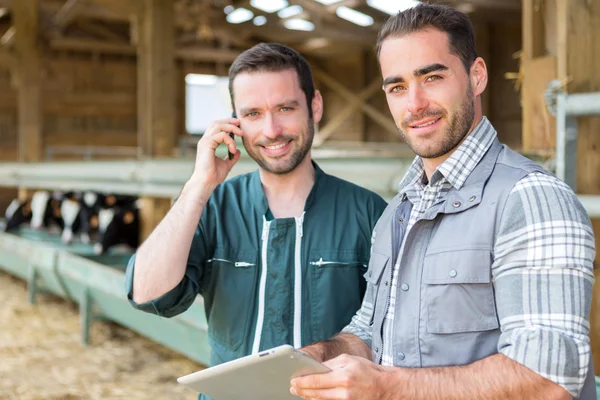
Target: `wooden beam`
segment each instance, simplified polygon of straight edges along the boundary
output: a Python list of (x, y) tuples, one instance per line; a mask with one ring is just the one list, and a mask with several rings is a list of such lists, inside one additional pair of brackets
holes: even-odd
[(347, 121), (356, 110), (364, 105), (366, 100), (378, 91), (382, 86), (380, 78), (375, 78), (369, 85), (358, 94), (354, 100), (350, 102), (342, 111), (337, 113), (322, 129), (319, 129), (318, 141), (317, 139), (315, 145), (317, 147), (324, 143), (327, 139)]
[[(87, 3), (93, 6), (98, 6), (103, 8), (115, 14), (122, 16), (126, 18), (137, 15), (140, 9), (140, 0), (129, 0), (125, 1), (121, 0), (86, 0), (86, 4)], [(142, 0), (143, 3), (147, 0)]]
[[(468, 2), (477, 8), (492, 9), (502, 10), (517, 11), (521, 10), (521, 0), (469, 0)], [(461, 0), (456, 1), (452, 2), (456, 5), (465, 3), (465, 1)]]
[[(313, 67), (313, 73), (314, 77), (335, 91), (343, 97), (352, 102), (356, 101), (357, 95), (353, 93), (332, 77), (320, 69)], [(363, 103), (361, 106), (362, 111), (381, 126), (394, 135), (401, 137), (394, 121), (376, 108), (368, 104)]]
[(20, 0), (13, 3), (13, 17), (16, 30), (15, 35), (15, 44), (18, 66), (14, 71), (17, 75), (18, 99), (18, 152), (20, 161), (29, 162), (41, 160), (43, 151), (42, 133), (41, 88), (41, 50), (38, 41), (39, 19), (39, 7), (38, 0)]
[(177, 49), (175, 54), (177, 59), (184, 60), (207, 62), (205, 61), (231, 63), (239, 56), (240, 52), (238, 51), (226, 49), (205, 48), (195, 47), (188, 47), (186, 48), (181, 48)]
[[(136, 2), (132, 0), (122, 1), (126, 4), (122, 7), (118, 7), (118, 3), (115, 3), (111, 6), (103, 3), (103, 0), (85, 0), (77, 13), (81, 17), (101, 19), (109, 21), (128, 21), (130, 14), (129, 15), (130, 10), (134, 10)], [(39, 7), (45, 13), (56, 15), (63, 6), (62, 4), (52, 1), (41, 1)], [(0, 0), (0, 7), (13, 10), (15, 2), (8, 0)]]
[(57, 50), (79, 51), (86, 52), (93, 52), (113, 54), (132, 55), (136, 55), (136, 48), (129, 44), (123, 43), (123, 44), (107, 42), (96, 40), (87, 39), (69, 38), (64, 37), (60, 38), (49, 39), (50, 48)]
[(78, 10), (82, 8), (83, 0), (68, 0), (60, 9), (55, 15), (53, 19), (54, 24), (61, 30), (70, 24), (77, 14)]
[[(105, 53), (110, 54), (134, 55), (138, 54), (136, 47), (129, 44), (123, 43), (105, 42), (97, 40), (70, 38), (54, 38), (49, 41), (50, 47), (55, 50)], [(205, 62), (222, 62), (231, 63), (240, 53), (234, 50), (203, 47), (185, 47), (176, 49), (174, 55), (176, 59), (183, 60)]]
[(110, 42), (117, 43), (123, 43), (127, 44), (128, 38), (122, 36), (115, 32), (110, 28), (105, 26), (100, 23), (93, 22), (90, 20), (79, 20), (76, 22), (76, 26), (84, 31), (92, 34), (97, 36)]
[[(540, 66), (534, 59), (545, 55), (546, 51), (545, 46), (544, 11), (537, 0), (523, 0), (522, 27), (522, 51), (520, 65), (524, 77), (521, 91), (522, 117), (522, 142), (524, 151), (531, 151), (538, 147), (548, 147), (548, 141), (541, 142), (535, 138), (549, 128), (540, 118), (548, 115), (545, 109), (540, 110), (539, 100), (543, 98), (544, 82), (536, 78), (539, 74), (536, 68)], [(552, 71), (556, 73), (555, 66)], [(537, 121), (542, 121), (541, 126)], [(554, 75), (551, 79), (557, 78)]]
[(13, 45), (14, 44), (15, 34), (16, 31), (15, 26), (11, 26), (0, 39), (0, 45), (9, 47)]
[(6, 66), (10, 68), (11, 70), (15, 60), (15, 58), (13, 54), (6, 49), (4, 48), (0, 48), (0, 66)]
[[(138, 146), (141, 150), (143, 157), (149, 157), (172, 156), (176, 144), (175, 119), (176, 115), (175, 104), (175, 88), (173, 84), (176, 75), (175, 62), (173, 5), (171, 0), (145, 0), (140, 6), (138, 25), (139, 29), (138, 62)], [(144, 240), (154, 229), (166, 214), (171, 204), (170, 200), (149, 198), (142, 198), (141, 225), (141, 239)]]
[(140, 30), (140, 42), (138, 48), (138, 98), (139, 144), (145, 156), (160, 156), (171, 155), (175, 144), (174, 119), (175, 112), (174, 105), (174, 93), (173, 82), (175, 74), (173, 10), (172, 2), (168, 0), (147, 0), (141, 5)]

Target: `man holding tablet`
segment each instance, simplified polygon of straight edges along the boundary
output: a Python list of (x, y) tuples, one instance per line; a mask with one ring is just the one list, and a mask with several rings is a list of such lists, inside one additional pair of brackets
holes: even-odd
[(368, 286), (362, 308), (342, 334), (304, 350), (333, 370), (329, 373), (293, 379), (291, 392), (307, 399), (408, 399), (412, 400), (457, 399), (567, 399), (596, 400), (594, 371), (591, 359), (589, 317), (593, 282), (594, 236), (588, 215), (570, 188), (550, 173), (500, 143), (492, 124), (482, 115), (481, 95), (487, 84), (486, 62), (476, 55), (473, 29), (467, 16), (448, 6), (421, 4), (391, 17), (379, 33), (377, 48), (387, 101), (397, 126), (417, 156), (401, 184), (399, 194), (392, 200), (375, 228), (373, 249), (367, 275)]
[[(260, 44), (242, 53), (230, 68), (229, 85), (233, 107), (238, 117), (216, 121), (199, 140), (194, 173), (183, 188), (178, 200), (130, 261), (126, 275), (128, 297), (132, 305), (141, 310), (168, 317), (184, 312), (200, 293), (204, 298), (212, 353), (212, 366), (283, 344), (291, 344), (296, 348), (329, 337), (342, 329), (360, 307), (366, 286), (364, 276), (369, 259), (372, 230), (386, 204), (379, 196), (355, 185), (325, 174), (311, 159), (310, 151), (316, 125), (322, 117), (323, 103), (320, 93), (314, 89), (311, 70), (306, 61), (294, 50), (280, 44)], [(260, 166), (256, 172), (224, 181), (240, 156), (230, 132), (242, 138), (246, 151)], [(215, 148), (224, 143), (234, 156), (231, 160), (215, 157)]]

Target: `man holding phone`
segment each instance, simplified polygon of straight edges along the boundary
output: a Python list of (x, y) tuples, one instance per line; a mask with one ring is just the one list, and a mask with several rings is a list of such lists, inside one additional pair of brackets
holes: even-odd
[[(360, 307), (366, 285), (363, 277), (369, 259), (372, 229), (386, 205), (379, 196), (355, 185), (325, 174), (310, 157), (315, 125), (322, 117), (323, 103), (320, 93), (314, 89), (311, 70), (305, 59), (292, 49), (279, 44), (260, 44), (241, 54), (232, 65), (229, 75), (229, 87), (233, 107), (238, 117), (215, 121), (198, 143), (195, 169), (172, 208), (130, 261), (126, 273), (128, 298), (133, 306), (141, 310), (168, 317), (184, 312), (199, 294), (203, 294), (208, 322), (213, 365), (283, 344), (293, 344), (296, 348), (329, 337), (342, 329)], [(260, 166), (256, 172), (223, 181), (241, 156), (229, 132), (242, 138), (245, 149)], [(234, 159), (215, 157), (215, 149), (221, 144), (226, 144)]]

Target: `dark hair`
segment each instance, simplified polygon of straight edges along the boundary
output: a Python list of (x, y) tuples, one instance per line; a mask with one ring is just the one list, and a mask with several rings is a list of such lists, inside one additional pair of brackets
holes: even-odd
[(423, 30), (429, 28), (433, 28), (441, 31), (447, 33), (451, 53), (459, 56), (468, 74), (471, 66), (477, 57), (475, 46), (475, 40), (473, 27), (468, 17), (463, 13), (449, 6), (437, 4), (429, 4), (421, 3), (416, 6), (400, 12), (389, 18), (379, 32), (376, 45), (377, 57), (379, 60), (382, 45), (385, 40), (391, 37), (398, 37)]
[(266, 72), (279, 72), (285, 70), (291, 69), (295, 70), (298, 76), (300, 86), (306, 97), (307, 104), (310, 118), (312, 118), (312, 102), (315, 92), (311, 69), (305, 58), (301, 56), (298, 52), (287, 46), (277, 43), (260, 43), (245, 51), (236, 58), (229, 70), (229, 91), (233, 108), (235, 111), (233, 87), (233, 82), (236, 76), (241, 73)]

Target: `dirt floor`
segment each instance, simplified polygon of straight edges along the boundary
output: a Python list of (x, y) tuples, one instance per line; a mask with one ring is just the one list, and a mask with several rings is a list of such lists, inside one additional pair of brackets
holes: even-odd
[(39, 295), (35, 306), (28, 304), (25, 282), (0, 271), (0, 399), (20, 400), (47, 399), (57, 400), (96, 399), (196, 399), (194, 392), (177, 384), (176, 378), (203, 368), (199, 364), (115, 324), (97, 321), (92, 324), (91, 343), (87, 348), (81, 345), (78, 306), (51, 295)]

